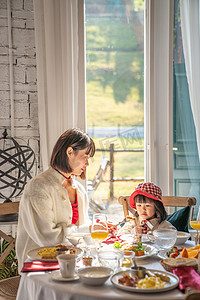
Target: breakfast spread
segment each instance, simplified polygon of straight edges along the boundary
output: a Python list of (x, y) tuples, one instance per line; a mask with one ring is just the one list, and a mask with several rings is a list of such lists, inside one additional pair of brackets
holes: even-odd
[(37, 252), (39, 256), (43, 259), (56, 259), (56, 251), (57, 249), (61, 249), (65, 248), (69, 255), (70, 254), (75, 254), (75, 250), (74, 248), (70, 248), (64, 245), (56, 245), (58, 246), (51, 248), (52, 247), (48, 247), (41, 249)]
[(137, 275), (134, 275), (130, 276), (130, 274), (126, 273), (125, 273), (118, 279), (118, 283), (124, 286), (135, 287), (143, 289), (154, 289), (161, 288), (165, 286), (165, 284), (170, 282), (170, 278), (168, 276), (158, 273), (154, 272), (156, 273), (151, 274), (151, 277), (147, 272), (144, 278), (143, 278), (139, 280)]
[(136, 243), (138, 244), (124, 242), (120, 243), (121, 242), (115, 242), (114, 244), (114, 248), (122, 248), (124, 250), (124, 254), (127, 255), (129, 254), (127, 253), (131, 251), (135, 253), (135, 256), (141, 256), (145, 255), (145, 253), (149, 252), (143, 247), (142, 242)]

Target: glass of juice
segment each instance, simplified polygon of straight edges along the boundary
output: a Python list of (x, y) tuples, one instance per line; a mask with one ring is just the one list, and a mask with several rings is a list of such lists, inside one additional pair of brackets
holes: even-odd
[(190, 226), (197, 231), (197, 235), (196, 244), (197, 246), (199, 239), (200, 221), (200, 214), (196, 215), (194, 212), (194, 208), (192, 206), (191, 210), (190, 219)]
[(101, 246), (101, 242), (107, 238), (108, 237), (108, 233), (107, 216), (104, 214), (94, 214), (92, 219), (91, 232), (91, 236), (94, 240), (98, 242), (99, 249)]

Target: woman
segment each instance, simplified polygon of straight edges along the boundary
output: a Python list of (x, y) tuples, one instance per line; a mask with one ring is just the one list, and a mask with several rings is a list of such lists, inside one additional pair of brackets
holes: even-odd
[(27, 254), (29, 250), (39, 247), (47, 246), (51, 246), (67, 242), (67, 237), (73, 229), (73, 224), (80, 225), (88, 223), (88, 200), (86, 192), (84, 188), (73, 176), (84, 177), (89, 158), (94, 156), (95, 150), (95, 146), (93, 140), (85, 133), (79, 129), (69, 129), (60, 136), (54, 147), (51, 158), (50, 164), (50, 168), (29, 181), (26, 186), (20, 203), (16, 247), (19, 272), (22, 268), (24, 262), (27, 258)]

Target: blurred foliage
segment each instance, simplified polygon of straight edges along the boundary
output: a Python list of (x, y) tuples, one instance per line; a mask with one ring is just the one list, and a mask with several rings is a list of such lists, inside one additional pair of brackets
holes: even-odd
[[(134, 106), (141, 104), (137, 109), (141, 111), (140, 115), (142, 120), (136, 120), (135, 124), (142, 124), (143, 122), (144, 75), (144, 51), (143, 43), (144, 29), (143, 20), (144, 0), (132, 1), (128, 0), (124, 1), (100, 0), (96, 1), (86, 0), (86, 54), (87, 66), (86, 70), (87, 86), (87, 99), (88, 125), (95, 123), (98, 127), (99, 125), (94, 114), (90, 115), (90, 106), (96, 105), (100, 98), (107, 97), (107, 102), (111, 101), (114, 107), (113, 116), (118, 122), (124, 125), (118, 117), (115, 117), (115, 109), (118, 113), (118, 103), (125, 104), (131, 100)], [(108, 126), (107, 115), (102, 113), (102, 119), (101, 126)], [(99, 90), (95, 98), (94, 92), (95, 87)], [(101, 111), (102, 105), (97, 110), (97, 114)], [(108, 99), (107, 90), (111, 91)], [(114, 122), (111, 120), (110, 126)], [(133, 123), (129, 123), (131, 126)], [(101, 90), (99, 88), (100, 84)]]
[[(13, 248), (8, 255), (4, 260), (0, 266), (0, 280), (11, 277), (19, 275), (18, 274), (18, 263), (16, 257), (16, 253), (15, 248)], [(5, 240), (3, 240), (1, 248), (1, 252), (2, 254), (9, 245), (9, 243)], [(10, 237), (12, 237), (11, 234)]]

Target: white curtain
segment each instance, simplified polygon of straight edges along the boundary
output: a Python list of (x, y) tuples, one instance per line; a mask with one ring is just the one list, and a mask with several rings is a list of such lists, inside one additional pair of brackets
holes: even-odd
[(38, 96), (38, 110), (41, 148), (41, 157), (43, 170), (48, 169), (51, 153), (54, 145), (60, 135), (69, 128), (78, 127), (86, 131), (85, 86), (84, 45), (84, 17), (83, 0), (33, 0), (34, 5), (36, 50), (37, 66)]
[(200, 7), (199, 0), (180, 0), (181, 25), (182, 31), (183, 45), (185, 60), (186, 72), (188, 81), (190, 97), (191, 104), (196, 132), (197, 143), (199, 156), (200, 158), (200, 99), (199, 101), (200, 95)]

